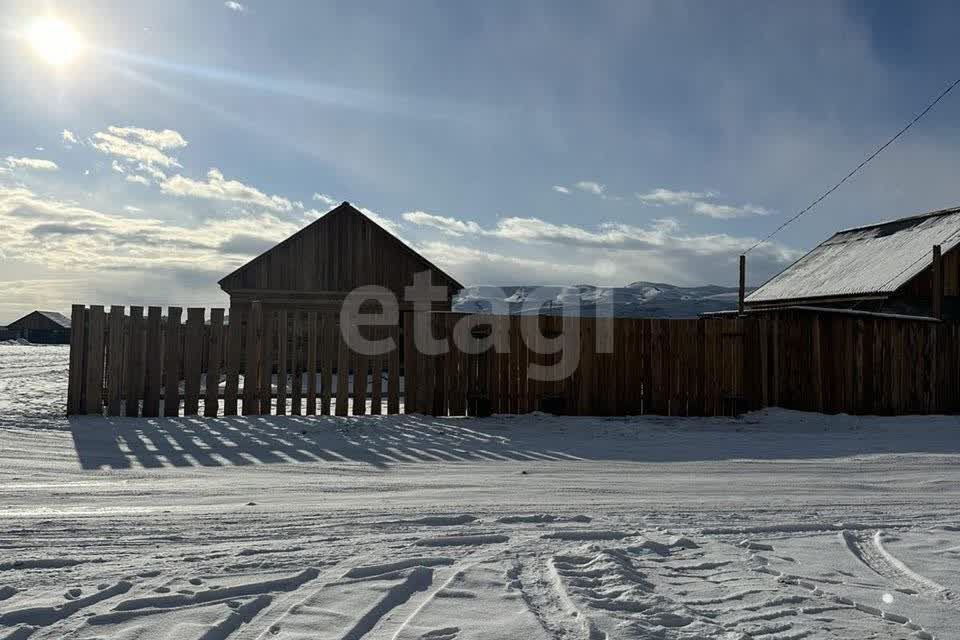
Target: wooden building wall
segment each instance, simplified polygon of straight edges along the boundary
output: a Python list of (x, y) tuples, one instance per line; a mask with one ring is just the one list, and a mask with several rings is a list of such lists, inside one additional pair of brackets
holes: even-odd
[(221, 288), (231, 295), (231, 306), (246, 308), (251, 300), (261, 300), (267, 309), (272, 306), (293, 306), (327, 308), (338, 307), (346, 293), (360, 286), (375, 285), (387, 288), (402, 302), (406, 287), (412, 284), (416, 273), (430, 270), (432, 284), (447, 288), (446, 301), (435, 308), (449, 310), (451, 297), (461, 287), (458, 283), (350, 205), (345, 203), (315, 222), (221, 280)]

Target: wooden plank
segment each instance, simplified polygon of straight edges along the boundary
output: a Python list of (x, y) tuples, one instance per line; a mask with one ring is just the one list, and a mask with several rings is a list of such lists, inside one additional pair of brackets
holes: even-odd
[(83, 399), (82, 395), (84, 374), (84, 339), (86, 331), (86, 323), (85, 306), (74, 304), (71, 309), (71, 332), (69, 361), (68, 384), (67, 415), (76, 415), (82, 412)]
[(320, 415), (330, 415), (333, 379), (333, 371), (335, 367), (338, 355), (337, 350), (337, 331), (336, 318), (331, 314), (324, 314), (322, 318), (321, 331), (323, 339), (323, 346), (320, 353), (322, 372), (322, 381)]
[(307, 338), (306, 361), (307, 365), (306, 374), (307, 389), (306, 400), (306, 415), (316, 415), (317, 411), (317, 388), (318, 316), (316, 311), (310, 311), (307, 315)]
[[(509, 316), (495, 316), (495, 329), (497, 337), (494, 341), (495, 354), (498, 361), (497, 366), (499, 384), (497, 393), (498, 399), (498, 412), (506, 414), (511, 413), (510, 402), (510, 379), (512, 374), (510, 366), (509, 337)], [(451, 356), (449, 360), (450, 364), (448, 371), (459, 366), (455, 345), (451, 345)], [(451, 415), (462, 415), (454, 412), (454, 395), (458, 395), (458, 390), (455, 385), (451, 387)], [(453, 335), (453, 328), (451, 326), (449, 335)]]
[(263, 311), (261, 302), (255, 301), (251, 304), (251, 308), (247, 321), (247, 338), (245, 347), (243, 397), (242, 410), (245, 415), (256, 415), (259, 411), (259, 390), (258, 377), (263, 325)]
[(225, 368), (224, 399), (224, 416), (231, 416), (237, 415), (237, 403), (239, 388), (239, 375), (242, 353), (243, 327), (243, 319), (238, 307), (230, 307), (227, 329), (227, 342)]
[(222, 366), (221, 362), (223, 350), (224, 328), (223, 324), (224, 318), (224, 308), (212, 308), (210, 314), (210, 323), (207, 344), (208, 362), (205, 380), (204, 417), (217, 417), (219, 408), (219, 385)]
[(162, 307), (152, 306), (148, 308), (146, 328), (146, 338), (144, 351), (145, 379), (142, 413), (143, 417), (155, 417), (159, 415), (159, 408), (163, 375), (163, 340)]
[(184, 416), (196, 416), (199, 411), (199, 398), (201, 378), (201, 362), (203, 346), (203, 335), (205, 310), (201, 308), (188, 308), (184, 344)]
[[(580, 346), (581, 350), (579, 372), (579, 393), (577, 415), (595, 415), (597, 409), (593, 404), (593, 391), (595, 382), (596, 324), (595, 318), (581, 318), (581, 333)], [(520, 392), (518, 397), (523, 401), (524, 393)], [(519, 363), (523, 368), (523, 359)]]
[(393, 341), (393, 347), (387, 355), (387, 404), (386, 413), (392, 415), (400, 413), (399, 399), (400, 397), (400, 328), (398, 324), (387, 327), (387, 334)]
[[(446, 354), (440, 353), (431, 358), (431, 366), (432, 392), (429, 397), (430, 405), (429, 414), (435, 416), (447, 416), (447, 411), (445, 370)], [(445, 317), (441, 314), (431, 314), (431, 334), (439, 340), (446, 340), (446, 334)]]
[(413, 312), (403, 312), (402, 317), (403, 347), (404, 413), (414, 413), (416, 409), (415, 403), (416, 389), (416, 357), (413, 336)]
[(350, 352), (338, 326), (335, 330), (335, 343), (337, 350), (336, 394), (335, 413), (338, 416), (344, 416), (348, 415), (349, 402), (349, 370)]
[(271, 415), (273, 406), (273, 388), (274, 352), (274, 343), (277, 332), (277, 312), (270, 310), (264, 312), (264, 316), (259, 357), (259, 415)]
[(365, 415), (367, 411), (367, 394), (368, 380), (369, 358), (366, 354), (358, 353), (353, 353), (352, 362), (353, 373), (352, 415)]
[(131, 306), (127, 329), (125, 333), (126, 355), (123, 415), (131, 417), (139, 417), (140, 404), (144, 391), (144, 378), (145, 328), (142, 306)]
[[(384, 355), (377, 355), (370, 358), (370, 364), (371, 373), (370, 412), (371, 415), (380, 415), (383, 413), (382, 408), (382, 389), (384, 362)], [(378, 326), (371, 327), (373, 339), (379, 341), (385, 337), (385, 332), (383, 328)]]
[(107, 416), (119, 416), (122, 399), (123, 383), (123, 352), (124, 306), (111, 306), (108, 322), (108, 334), (106, 360), (107, 374)]
[(303, 346), (303, 313), (299, 310), (292, 312), (291, 355), (291, 400), (290, 415), (298, 416), (302, 415), (303, 403), (303, 371), (304, 367)]
[(168, 417), (174, 417), (179, 415), (180, 399), (180, 390), (179, 386), (181, 366), (181, 319), (182, 309), (178, 307), (168, 307), (167, 320), (164, 337), (164, 373), (163, 416)]
[(88, 314), (88, 330), (85, 383), (85, 394), (86, 414), (101, 415), (103, 411), (103, 404), (102, 400), (104, 372), (104, 343), (106, 327), (106, 319), (103, 306), (99, 305), (91, 305)]
[(277, 370), (276, 415), (287, 415), (287, 391), (289, 380), (288, 372), (289, 368), (289, 334), (289, 317), (287, 309), (281, 309), (277, 314), (277, 361), (276, 366)]
[(813, 382), (816, 411), (820, 412), (824, 412), (824, 377), (821, 346), (821, 327), (820, 314), (813, 313), (809, 315), (810, 319), (812, 334), (812, 342), (811, 349), (813, 361), (811, 371)]

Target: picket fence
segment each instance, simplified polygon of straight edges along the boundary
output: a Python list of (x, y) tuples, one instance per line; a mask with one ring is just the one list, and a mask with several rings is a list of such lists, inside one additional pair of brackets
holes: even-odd
[[(554, 316), (498, 316), (446, 313), (404, 314), (397, 325), (368, 327), (361, 331), (366, 339), (392, 339), (395, 348), (376, 358), (354, 352), (341, 336), (339, 316), (301, 309), (263, 310), (256, 302), (249, 311), (226, 314), (224, 309), (187, 308), (185, 321), (180, 307), (111, 307), (74, 305), (73, 309), (67, 413), (120, 416), (343, 415), (414, 413), (448, 416), (544, 411), (575, 415), (639, 415), (722, 416), (770, 406), (831, 413), (882, 414), (960, 412), (960, 331), (957, 324), (914, 319), (784, 310), (739, 318), (663, 319), (582, 318), (575, 322)], [(567, 375), (543, 380), (535, 371), (569, 357), (575, 360)], [(434, 355), (422, 353), (413, 326), (447, 346)]]

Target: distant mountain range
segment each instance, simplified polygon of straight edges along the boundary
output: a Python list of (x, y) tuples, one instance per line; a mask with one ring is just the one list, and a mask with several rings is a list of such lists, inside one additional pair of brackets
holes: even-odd
[(592, 285), (554, 286), (475, 286), (464, 289), (454, 300), (454, 311), (476, 313), (561, 315), (574, 312), (578, 305), (582, 316), (599, 316), (659, 318), (696, 318), (700, 313), (735, 309), (737, 304), (737, 288), (712, 285), (696, 287), (681, 287), (669, 284), (638, 281), (623, 287), (600, 287)]

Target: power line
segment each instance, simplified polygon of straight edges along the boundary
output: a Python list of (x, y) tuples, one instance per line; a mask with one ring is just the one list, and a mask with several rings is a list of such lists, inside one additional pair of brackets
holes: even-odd
[(809, 211), (835, 191), (899, 138), (930, 111), (960, 83), (960, 77), (944, 90), (923, 110), (893, 136), (866, 158), (839, 181), (818, 197), (813, 202), (780, 225), (772, 232), (757, 242), (743, 253), (749, 253), (758, 246), (766, 242), (783, 229)]

